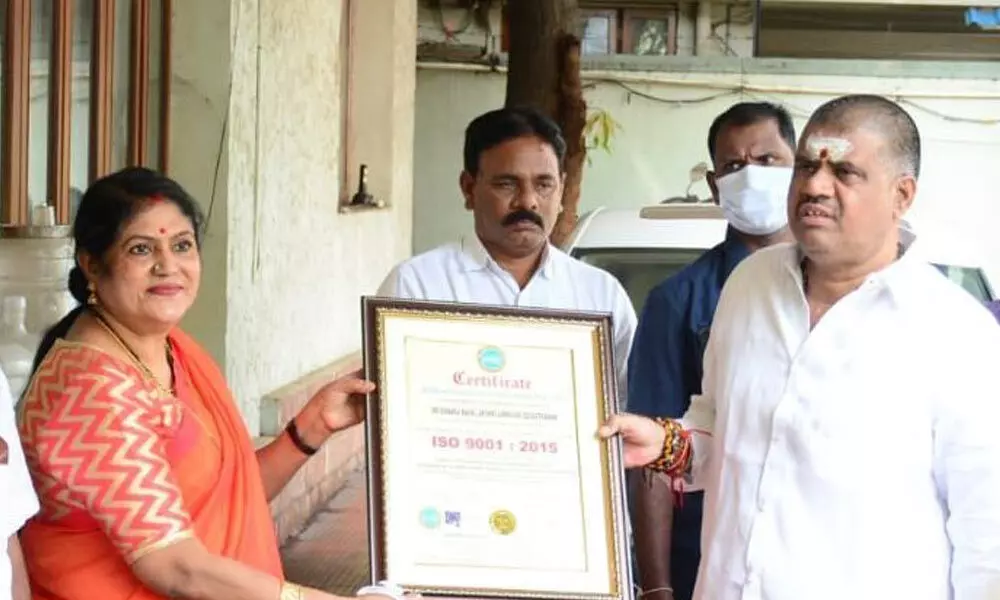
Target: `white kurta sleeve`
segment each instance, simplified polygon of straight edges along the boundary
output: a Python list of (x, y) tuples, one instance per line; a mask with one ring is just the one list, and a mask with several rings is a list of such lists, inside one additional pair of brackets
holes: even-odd
[(681, 420), (682, 426), (691, 433), (692, 447), (692, 464), (690, 475), (684, 486), (684, 492), (702, 491), (705, 486), (705, 476), (713, 447), (713, 433), (716, 416), (715, 392), (713, 378), (715, 370), (716, 342), (717, 337), (711, 334), (704, 354), (702, 394), (692, 396), (690, 405)]
[(956, 348), (952, 354), (955, 362), (940, 370), (942, 392), (935, 408), (934, 428), (935, 478), (947, 509), (947, 532), (953, 548), (951, 574), (955, 600), (992, 600), (1000, 597), (1000, 436), (996, 430), (1000, 419), (1000, 393), (995, 374), (997, 361), (1000, 356), (1000, 329), (992, 323), (984, 323), (987, 329), (996, 329), (969, 337), (981, 341), (964, 348)]
[[(745, 321), (745, 316), (742, 310), (746, 306), (738, 301), (741, 294), (740, 267), (738, 267), (723, 286), (713, 319), (707, 345), (703, 355), (702, 394), (692, 396), (690, 405), (681, 420), (683, 427), (691, 433), (693, 450), (691, 470), (684, 487), (684, 491), (699, 491), (704, 490), (715, 443), (713, 436), (716, 422), (719, 388), (718, 379), (726, 367), (720, 364), (720, 355), (724, 357), (734, 323)], [(735, 303), (731, 298), (735, 294)]]
[(6, 464), (0, 464), (0, 492), (3, 496), (3, 507), (0, 511), (0, 534), (5, 550), (7, 539), (21, 528), (25, 522), (39, 510), (37, 498), (25, 461), (23, 450), (19, 439), (15, 422), (12, 397), (6, 377), (0, 371), (0, 437), (6, 447)]
[(628, 363), (637, 324), (637, 319), (633, 305), (624, 288), (615, 280), (615, 296), (612, 302), (613, 311), (614, 361), (617, 378), (618, 400), (618, 408), (623, 411), (628, 405)]

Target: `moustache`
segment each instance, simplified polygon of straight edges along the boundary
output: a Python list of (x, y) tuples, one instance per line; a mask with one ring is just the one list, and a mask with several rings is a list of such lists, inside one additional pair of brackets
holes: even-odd
[(501, 224), (505, 227), (515, 224), (522, 221), (530, 221), (540, 228), (544, 228), (543, 222), (540, 216), (534, 212), (526, 209), (522, 209), (510, 213), (504, 218)]
[(798, 213), (809, 207), (818, 212), (826, 216), (833, 218), (838, 218), (839, 212), (839, 207), (836, 201), (828, 196), (821, 196), (802, 194), (795, 206), (795, 212)]
[(805, 194), (801, 194), (795, 207), (800, 208), (804, 205), (810, 204), (814, 205), (818, 205), (825, 208), (832, 208), (836, 203), (834, 199), (828, 196), (821, 196)]

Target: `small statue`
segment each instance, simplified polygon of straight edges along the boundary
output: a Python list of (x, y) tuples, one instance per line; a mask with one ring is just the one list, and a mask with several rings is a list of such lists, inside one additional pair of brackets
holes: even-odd
[(353, 196), (350, 202), (350, 206), (355, 207), (374, 207), (381, 208), (385, 204), (375, 199), (368, 191), (367, 183), (368, 173), (368, 166), (363, 163), (360, 167), (358, 191)]

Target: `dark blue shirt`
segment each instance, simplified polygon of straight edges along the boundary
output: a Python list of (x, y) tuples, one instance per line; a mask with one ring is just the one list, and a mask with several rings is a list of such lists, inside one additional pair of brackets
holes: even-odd
[(723, 285), (734, 268), (749, 255), (749, 250), (730, 228), (724, 242), (707, 251), (695, 261), (654, 288), (646, 300), (635, 334), (628, 367), (629, 385), (627, 411), (649, 416), (681, 417), (687, 409), (692, 395), (701, 393), (703, 355), (710, 327)]
[[(695, 261), (654, 288), (648, 296), (638, 323), (628, 364), (628, 412), (649, 416), (682, 417), (689, 405), (691, 396), (701, 393), (703, 355), (712, 321), (723, 285), (734, 268), (751, 253), (730, 227), (724, 242), (707, 251)], [(674, 588), (678, 598), (689, 597), (698, 565), (703, 498), (701, 493), (685, 494), (683, 506), (674, 509), (671, 558)]]

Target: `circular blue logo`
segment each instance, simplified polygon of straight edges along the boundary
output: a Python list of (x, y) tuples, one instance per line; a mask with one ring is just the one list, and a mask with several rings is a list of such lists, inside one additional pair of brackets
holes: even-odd
[(421, 525), (429, 529), (437, 529), (441, 524), (441, 516), (438, 510), (429, 507), (423, 509), (420, 513), (419, 517)]
[(505, 358), (503, 352), (498, 347), (487, 347), (480, 350), (478, 354), (478, 361), (481, 368), (488, 372), (497, 372), (503, 369), (505, 362)]

